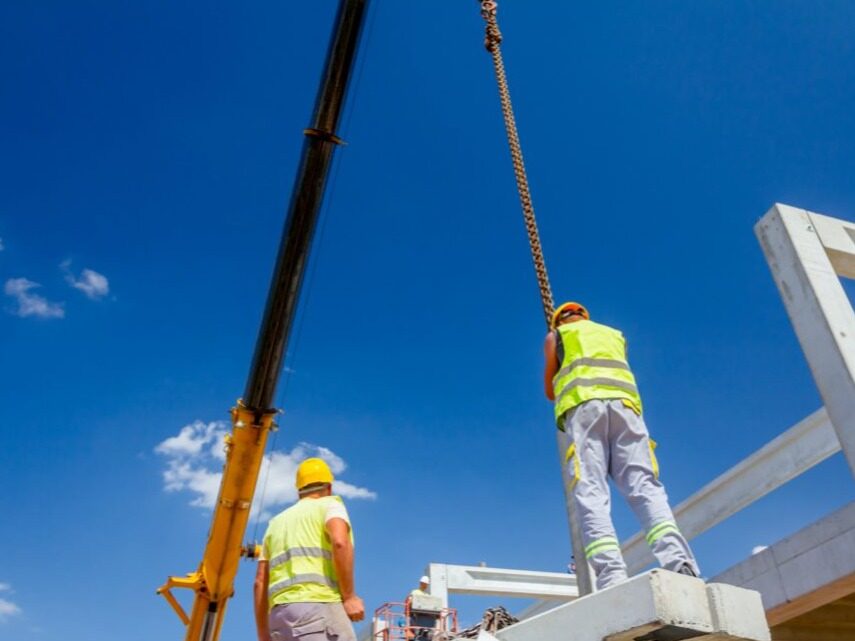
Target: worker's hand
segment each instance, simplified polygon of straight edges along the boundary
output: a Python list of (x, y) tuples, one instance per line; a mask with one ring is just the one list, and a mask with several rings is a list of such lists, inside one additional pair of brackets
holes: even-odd
[(343, 601), (343, 606), (348, 617), (351, 621), (356, 622), (363, 620), (365, 612), (364, 609), (364, 604), (361, 598), (355, 595), (348, 598)]

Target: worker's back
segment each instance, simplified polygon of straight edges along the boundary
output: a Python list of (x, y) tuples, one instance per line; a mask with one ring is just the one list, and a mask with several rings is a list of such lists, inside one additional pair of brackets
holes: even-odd
[(556, 351), (560, 367), (553, 380), (555, 392), (555, 413), (558, 420), (569, 410), (582, 403), (594, 399), (621, 399), (629, 403), (640, 413), (641, 401), (634, 378), (626, 358), (626, 342), (621, 332), (608, 326), (585, 319), (558, 325)]
[(270, 564), (269, 592), (270, 606), (287, 603), (328, 602), (338, 602), (342, 600), (338, 588), (338, 580), (332, 557), (332, 544), (324, 526), (332, 512), (348, 521), (342, 499), (336, 495), (316, 498), (304, 498), (272, 519), (264, 539), (264, 556)]

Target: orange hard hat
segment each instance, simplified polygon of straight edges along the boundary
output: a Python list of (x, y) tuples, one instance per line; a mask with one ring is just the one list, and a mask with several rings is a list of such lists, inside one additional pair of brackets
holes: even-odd
[(552, 328), (557, 327), (557, 323), (561, 315), (568, 311), (575, 311), (588, 321), (590, 317), (588, 310), (582, 305), (579, 302), (570, 302), (566, 302), (559, 306), (554, 312), (552, 316), (551, 323)]

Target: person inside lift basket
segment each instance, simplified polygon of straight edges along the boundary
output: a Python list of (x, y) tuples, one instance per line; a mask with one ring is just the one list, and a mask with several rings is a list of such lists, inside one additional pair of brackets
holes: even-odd
[(429, 577), (425, 575), (421, 577), (418, 588), (412, 590), (407, 599), (407, 606), (410, 611), (410, 615), (409, 628), (407, 638), (416, 641), (432, 641), (437, 619), (436, 615), (425, 612), (412, 612), (413, 598), (419, 596), (428, 596), (430, 581)]

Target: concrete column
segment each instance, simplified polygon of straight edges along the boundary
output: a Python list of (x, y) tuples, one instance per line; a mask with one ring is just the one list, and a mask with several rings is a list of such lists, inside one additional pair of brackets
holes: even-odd
[(755, 230), (815, 381), (850, 467), (855, 476), (855, 313), (837, 274), (855, 278), (855, 224), (849, 223), (776, 203), (756, 225)]
[(441, 599), (444, 608), (449, 608), (448, 589), (448, 573), (446, 564), (440, 564), (432, 563), (427, 566), (425, 573), (430, 578), (430, 586), (429, 591), (430, 595)]
[(568, 468), (564, 461), (567, 449), (570, 443), (570, 437), (563, 431), (557, 429), (557, 441), (566, 508), (570, 532), (571, 544), (576, 570), (576, 583), (579, 596), (583, 596), (591, 593), (595, 590), (593, 573), (587, 561), (585, 554), (581, 528), (572, 495), (571, 484)]

